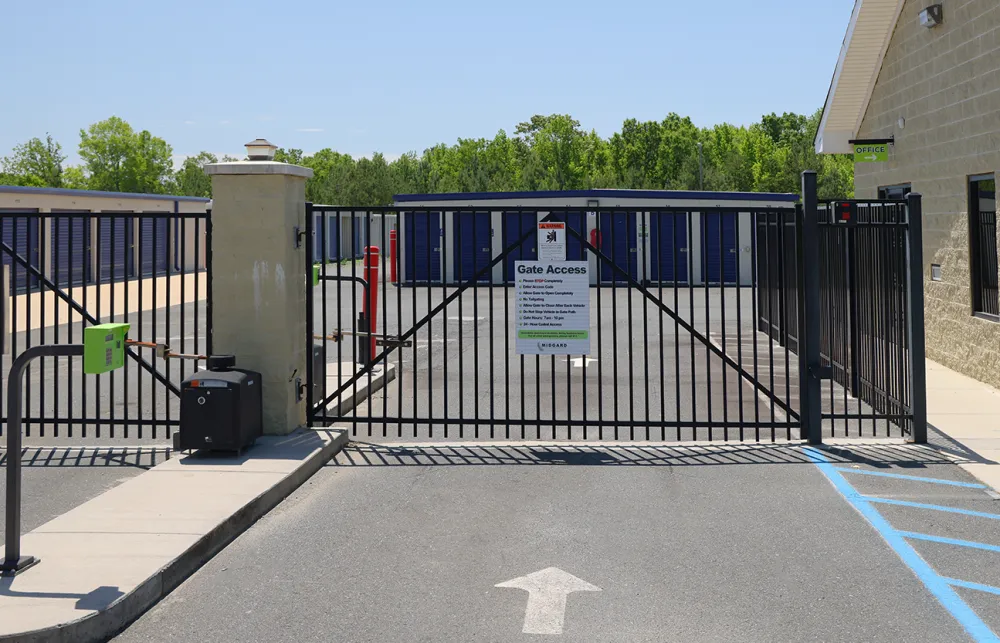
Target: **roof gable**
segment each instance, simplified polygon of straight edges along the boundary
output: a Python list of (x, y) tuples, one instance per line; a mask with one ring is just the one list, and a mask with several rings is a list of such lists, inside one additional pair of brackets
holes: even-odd
[(856, 138), (870, 100), (887, 50), (905, 0), (856, 0), (855, 5), (827, 96), (815, 141), (815, 148), (818, 153), (851, 153), (853, 148), (848, 141)]

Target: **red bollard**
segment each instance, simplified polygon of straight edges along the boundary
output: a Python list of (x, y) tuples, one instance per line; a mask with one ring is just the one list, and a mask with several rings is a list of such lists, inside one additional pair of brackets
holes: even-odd
[(393, 229), (389, 231), (390, 254), (390, 279), (392, 284), (397, 284), (397, 231)]
[(378, 295), (378, 280), (380, 249), (376, 246), (365, 247), (363, 266), (363, 277), (368, 284), (368, 300), (364, 302), (363, 309), (365, 317), (369, 322), (370, 329), (369, 344), (369, 362), (373, 360), (376, 354), (377, 307)]

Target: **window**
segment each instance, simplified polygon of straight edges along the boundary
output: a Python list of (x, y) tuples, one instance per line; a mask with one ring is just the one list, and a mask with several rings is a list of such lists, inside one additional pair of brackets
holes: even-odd
[(899, 184), (901, 185), (878, 187), (878, 199), (905, 199), (911, 190), (911, 184)]
[(996, 318), (1000, 318), (1000, 297), (998, 297), (998, 265), (996, 211), (995, 200), (995, 178), (993, 174), (969, 177), (969, 216), (970, 264), (973, 314)]

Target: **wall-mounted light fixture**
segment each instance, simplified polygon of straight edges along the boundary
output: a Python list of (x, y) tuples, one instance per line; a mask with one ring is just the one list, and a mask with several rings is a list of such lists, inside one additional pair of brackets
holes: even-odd
[(919, 13), (921, 25), (927, 28), (933, 28), (939, 25), (943, 22), (943, 9), (941, 4), (935, 4), (926, 8)]
[(899, 129), (903, 129), (905, 128), (905, 124), (906, 122), (905, 117), (900, 116), (897, 122), (898, 126)]

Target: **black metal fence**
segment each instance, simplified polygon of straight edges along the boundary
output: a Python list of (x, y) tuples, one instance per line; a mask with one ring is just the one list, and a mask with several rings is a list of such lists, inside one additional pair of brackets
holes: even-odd
[[(787, 351), (756, 330), (759, 273), (779, 274), (785, 253), (756, 253), (755, 231), (772, 224), (794, 236), (798, 221), (795, 208), (594, 208), (507, 208), (484, 211), (436, 208), (339, 208), (312, 206), (307, 215), (309, 237), (327, 240), (331, 231), (361, 230), (354, 236), (380, 248), (384, 260), (376, 277), (353, 259), (322, 262), (308, 305), (308, 336), (319, 344), (310, 372), (309, 401), (313, 423), (350, 423), (354, 436), (430, 439), (436, 438), (685, 440), (694, 439), (770, 440), (799, 438), (796, 367)], [(515, 328), (519, 311), (516, 262), (538, 260), (537, 223), (566, 222), (566, 259), (586, 264), (589, 278), (590, 354), (557, 355), (518, 354)], [(322, 243), (309, 243), (309, 265), (320, 262)], [(377, 309), (374, 356), (370, 354), (370, 325), (372, 311)], [(398, 250), (392, 255), (390, 217), (397, 222)], [(343, 257), (365, 254), (353, 239)], [(395, 260), (398, 284), (390, 282)]]
[[(3, 310), (4, 352), (1, 365), (5, 380), (12, 361), (29, 346), (82, 342), (84, 328), (100, 323), (125, 322), (131, 324), (129, 339), (164, 344), (181, 353), (207, 353), (211, 352), (211, 213), (109, 212), (63, 212), (41, 213), (25, 210), (0, 213), (0, 252), (4, 274), (0, 304)], [(42, 358), (32, 364), (26, 374), (23, 424), (25, 436), (57, 440), (67, 438), (167, 440), (179, 417), (179, 384), (195, 367), (193, 362), (157, 359), (153, 348), (129, 346), (125, 368), (98, 376), (83, 374), (81, 359)], [(5, 427), (7, 402), (0, 397)]]
[[(808, 315), (802, 308), (804, 298), (814, 293), (798, 288), (803, 270), (816, 270), (817, 313), (813, 322), (818, 341), (817, 371), (824, 381), (817, 402), (824, 436), (908, 436), (918, 440), (926, 434), (924, 377), (922, 268), (919, 258), (921, 238), (919, 194), (906, 201), (895, 200), (814, 202), (816, 208), (803, 214), (814, 222), (815, 239), (804, 247), (802, 236), (778, 243), (777, 253), (800, 252), (803, 264), (796, 270), (789, 270), (787, 258), (776, 273), (760, 272), (760, 328), (774, 340), (799, 355), (799, 326)], [(767, 240), (758, 232), (759, 242), (771, 247), (775, 231), (769, 228)]]

